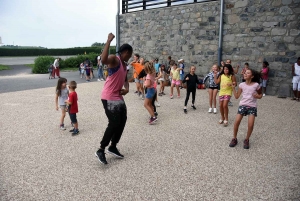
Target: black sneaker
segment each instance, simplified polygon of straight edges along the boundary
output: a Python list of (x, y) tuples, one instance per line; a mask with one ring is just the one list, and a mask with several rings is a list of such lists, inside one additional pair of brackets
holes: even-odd
[(184, 113), (187, 114), (187, 109), (184, 109)]
[(156, 113), (155, 111), (154, 114), (157, 118), (158, 114), (157, 111)]
[(193, 104), (191, 107), (195, 110), (196, 110), (196, 108)]
[(244, 143), (244, 149), (249, 149), (249, 140), (246, 140), (245, 138)]
[(229, 143), (229, 147), (235, 147), (237, 144), (238, 143), (237, 138), (233, 138), (230, 144)]
[(101, 163), (106, 164), (108, 164), (106, 160), (106, 159), (105, 155), (104, 150), (100, 149), (96, 152), (95, 151), (95, 155)]
[(70, 132), (74, 132), (75, 128), (74, 128), (70, 130), (68, 131)]
[(125, 157), (121, 154), (120, 153), (116, 147), (114, 147), (110, 146), (108, 149), (108, 153), (109, 153), (115, 156), (120, 158), (124, 158)]
[(72, 136), (75, 136), (79, 134), (79, 130), (78, 129), (74, 129), (73, 133), (72, 131)]

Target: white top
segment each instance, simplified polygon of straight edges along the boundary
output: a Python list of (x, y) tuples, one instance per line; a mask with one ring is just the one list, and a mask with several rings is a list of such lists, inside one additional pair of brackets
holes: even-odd
[(296, 62), (294, 65), (294, 71), (297, 76), (300, 76), (300, 67)]
[(55, 59), (54, 64), (53, 62), (53, 66), (56, 67), (54, 68), (59, 67), (59, 63), (58, 59)]

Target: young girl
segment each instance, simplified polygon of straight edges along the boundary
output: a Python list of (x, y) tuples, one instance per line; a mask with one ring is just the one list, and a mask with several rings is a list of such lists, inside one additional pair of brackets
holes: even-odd
[(239, 86), (237, 93), (235, 89), (235, 84), (232, 85), (234, 95), (237, 100), (240, 96), (242, 93), (242, 98), (239, 104), (238, 113), (237, 113), (234, 125), (234, 129), (233, 138), (229, 146), (232, 147), (236, 146), (238, 142), (237, 139), (237, 134), (240, 123), (243, 117), (248, 115), (248, 129), (246, 138), (244, 141), (244, 149), (249, 149), (249, 139), (252, 133), (254, 126), (255, 117), (257, 116), (257, 99), (261, 99), (262, 97), (262, 92), (261, 88), (259, 84), (260, 78), (260, 74), (253, 70), (249, 69), (245, 72), (244, 76), (245, 82), (240, 83)]
[(263, 96), (265, 96), (267, 83), (268, 79), (269, 67), (268, 68), (269, 64), (267, 61), (264, 61), (263, 63), (263, 67), (261, 71), (261, 75), (262, 81), (261, 85), (263, 90)]
[(190, 93), (192, 93), (192, 104), (191, 106), (195, 111), (196, 109), (195, 105), (194, 107), (196, 92), (196, 88), (197, 84), (200, 84), (198, 77), (195, 73), (196, 66), (191, 66), (190, 69), (190, 73), (185, 76), (183, 80), (183, 83), (187, 82), (187, 90), (185, 102), (184, 107), (184, 113), (187, 113), (187, 103), (189, 99)]
[(81, 78), (83, 78), (85, 70), (85, 67), (83, 63), (81, 63), (80, 66), (80, 72)]
[(226, 63), (223, 69), (219, 75), (217, 77), (218, 72), (214, 72), (214, 82), (217, 84), (221, 83), (220, 84), (219, 101), (220, 107), (221, 119), (219, 120), (219, 124), (223, 124), (225, 128), (227, 125), (228, 127), (228, 103), (230, 100), (232, 93), (232, 84), (235, 84), (236, 82), (236, 78), (235, 78), (233, 69), (231, 65)]
[(177, 92), (177, 97), (180, 98), (180, 92), (179, 87), (181, 83), (180, 80), (179, 68), (178, 70), (177, 65), (178, 64), (174, 63), (171, 70), (170, 74), (172, 78), (171, 90), (170, 97), (172, 100), (173, 98), (173, 90), (174, 86), (176, 86)]
[(144, 66), (144, 69), (147, 74), (146, 78), (145, 79), (144, 85), (147, 89), (146, 98), (145, 96), (144, 106), (148, 111), (151, 117), (149, 123), (150, 124), (152, 124), (157, 121), (157, 118), (154, 113), (154, 109), (152, 105), (152, 102), (155, 97), (156, 91), (154, 87), (155, 81), (155, 76), (156, 74), (154, 66), (152, 62), (146, 62)]
[(246, 63), (245, 62), (244, 67), (241, 72), (241, 81), (244, 82), (245, 82), (244, 75), (247, 70), (249, 70), (249, 65), (250, 64)]
[(165, 65), (161, 65), (158, 76), (156, 79), (158, 80), (160, 84), (160, 88), (159, 93), (158, 95), (160, 96), (165, 95), (164, 91), (165, 83), (165, 78), (166, 74)]
[(60, 129), (62, 130), (66, 130), (64, 126), (64, 120), (66, 113), (66, 104), (65, 102), (68, 98), (69, 92), (66, 86), (67, 80), (68, 79), (60, 77), (57, 83), (55, 99), (56, 110), (58, 110), (60, 105), (60, 107), (62, 112), (62, 115), (60, 119)]
[[(209, 96), (209, 103), (210, 107), (208, 111), (208, 113), (212, 113), (212, 109), (215, 115), (217, 113), (216, 104), (216, 97), (219, 89), (219, 85), (214, 82), (214, 73), (217, 72), (217, 76), (218, 76), (220, 69), (218, 65), (216, 64), (212, 66), (212, 72), (211, 72), (207, 75), (205, 77), (203, 81), (204, 84), (208, 78), (209, 80), (209, 90), (208, 88)], [(214, 106), (214, 108), (212, 108), (212, 107), (212, 102)]]

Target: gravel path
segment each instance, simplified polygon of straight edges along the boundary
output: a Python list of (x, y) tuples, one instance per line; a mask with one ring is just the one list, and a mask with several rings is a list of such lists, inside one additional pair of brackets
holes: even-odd
[[(239, 143), (235, 148), (227, 147), (232, 137), (233, 123), (239, 101), (233, 100), (234, 107), (230, 107), (229, 124), (228, 128), (218, 125), (219, 115), (208, 114), (208, 93), (204, 90), (197, 90), (196, 104), (197, 111), (188, 110), (188, 114), (184, 114), (182, 108), (186, 91), (182, 90), (182, 98), (170, 100), (168, 96), (158, 97), (161, 105), (158, 109), (159, 119), (156, 125), (147, 125), (148, 115), (141, 100), (134, 94), (135, 87), (133, 83), (130, 84), (130, 93), (124, 97), (128, 108), (128, 121), (118, 147), (125, 156), (123, 160), (107, 155), (108, 163), (106, 167), (97, 161), (94, 155), (107, 124), (107, 119), (99, 99), (99, 94), (105, 82), (83, 83), (76, 72), (62, 74), (69, 80), (73, 79), (78, 81), (79, 110), (78, 117), (80, 134), (73, 138), (68, 131), (60, 131), (57, 126), (61, 114), (54, 109), (54, 90), (57, 80), (48, 80), (42, 75), (0, 76), (1, 95), (0, 114), (0, 200), (108, 200), (276, 200), (300, 200), (300, 126), (299, 122), (300, 110), (300, 102), (268, 96), (258, 101), (258, 116), (253, 134), (250, 140), (250, 150), (244, 150), (242, 144), (247, 128), (247, 119), (242, 120), (238, 137)], [(11, 80), (13, 81), (5, 87), (9, 88), (14, 83), (23, 89), (3, 91), (2, 84)], [(21, 87), (26, 82), (36, 82), (38, 87), (26, 89)], [(70, 121), (67, 116), (65, 122), (70, 129)]]

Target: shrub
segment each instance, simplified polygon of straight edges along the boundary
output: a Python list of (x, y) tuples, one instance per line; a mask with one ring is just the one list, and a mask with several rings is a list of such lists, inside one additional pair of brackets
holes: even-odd
[(54, 64), (53, 63), (55, 59), (54, 57), (50, 56), (41, 56), (37, 58), (36, 58), (34, 62), (34, 66), (32, 70), (33, 73), (38, 74), (48, 73), (48, 69), (50, 64)]

